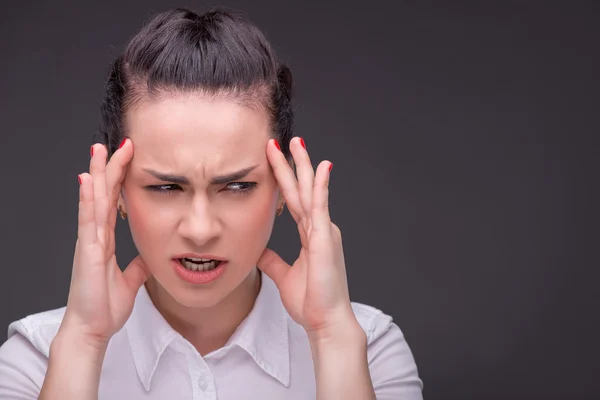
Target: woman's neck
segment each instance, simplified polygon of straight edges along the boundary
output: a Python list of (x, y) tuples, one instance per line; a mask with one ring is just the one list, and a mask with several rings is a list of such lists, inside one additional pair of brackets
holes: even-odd
[(240, 324), (249, 314), (259, 293), (261, 284), (261, 273), (256, 267), (241, 284), (231, 293), (213, 307), (200, 309), (185, 307), (178, 303), (151, 277), (145, 284), (147, 291), (155, 306), (169, 324), (195, 347), (201, 355), (205, 355), (224, 346)]

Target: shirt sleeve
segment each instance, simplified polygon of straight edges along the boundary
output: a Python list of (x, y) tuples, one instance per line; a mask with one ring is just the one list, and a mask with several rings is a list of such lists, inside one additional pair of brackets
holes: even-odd
[(393, 322), (391, 317), (380, 312), (375, 318), (370, 335), (368, 354), (369, 368), (373, 385), (377, 400), (422, 400), (423, 383), (419, 377), (415, 360), (402, 332), (398, 326)]
[(0, 399), (5, 400), (37, 400), (39, 396), (47, 368), (47, 358), (35, 348), (24, 336), (19, 333), (14, 333), (0, 348)]

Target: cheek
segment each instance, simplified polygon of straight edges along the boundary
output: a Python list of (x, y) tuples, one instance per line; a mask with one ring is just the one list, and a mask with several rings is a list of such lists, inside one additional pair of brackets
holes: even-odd
[(226, 222), (229, 232), (235, 231), (235, 240), (241, 248), (247, 248), (250, 243), (253, 247), (266, 245), (271, 233), (273, 225), (278, 192), (272, 188), (259, 190), (246, 200), (243, 207), (231, 207), (226, 213)]
[(256, 231), (260, 231), (262, 227), (267, 227), (272, 224), (274, 215), (274, 209), (276, 205), (276, 197), (271, 193), (265, 193), (252, 204), (251, 211), (247, 212), (248, 216), (248, 224), (251, 230)]
[(127, 208), (129, 225), (132, 237), (137, 248), (142, 253), (147, 253), (148, 250), (157, 249), (156, 243), (161, 240), (160, 233), (168, 231), (165, 229), (165, 219), (148, 200), (146, 194), (137, 190), (128, 191), (125, 203)]

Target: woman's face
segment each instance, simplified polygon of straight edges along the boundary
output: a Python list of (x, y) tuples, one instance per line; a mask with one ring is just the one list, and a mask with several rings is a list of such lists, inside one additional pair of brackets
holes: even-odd
[[(267, 112), (263, 108), (251, 109), (232, 100), (206, 98), (195, 95), (180, 95), (159, 100), (143, 102), (128, 111), (125, 121), (125, 128), (134, 145), (134, 156), (128, 167), (122, 194), (134, 242), (155, 280), (179, 303), (188, 307), (210, 307), (222, 300), (242, 283), (254, 268), (271, 235), (279, 194), (276, 182), (265, 153), (267, 142), (271, 136)], [(176, 272), (172, 259), (179, 254), (190, 253), (209, 254), (226, 259), (227, 263), (218, 279), (208, 284), (192, 284), (182, 279)], [(219, 182), (218, 178), (248, 169), (246, 176)], [(179, 178), (156, 177), (159, 175), (171, 175)]]

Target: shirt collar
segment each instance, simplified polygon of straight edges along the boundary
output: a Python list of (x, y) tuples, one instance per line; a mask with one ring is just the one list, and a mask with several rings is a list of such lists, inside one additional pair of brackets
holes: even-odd
[(267, 373), (287, 387), (290, 383), (290, 356), (288, 330), (288, 315), (281, 301), (279, 292), (274, 282), (261, 271), (261, 288), (251, 312), (234, 333), (230, 339), (227, 345), (238, 345), (249, 353), (257, 364)]
[[(247, 317), (239, 326), (224, 347), (238, 346), (246, 351), (254, 360), (258, 366), (288, 388), (290, 381), (290, 363), (288, 329), (288, 315), (281, 301), (278, 289), (273, 281), (261, 271), (261, 287), (253, 308)], [(155, 307), (143, 284), (137, 294), (132, 313), (125, 326), (135, 366), (139, 377), (145, 389), (149, 391), (152, 378), (161, 356), (165, 350), (175, 338), (182, 338), (180, 334), (172, 328)]]

